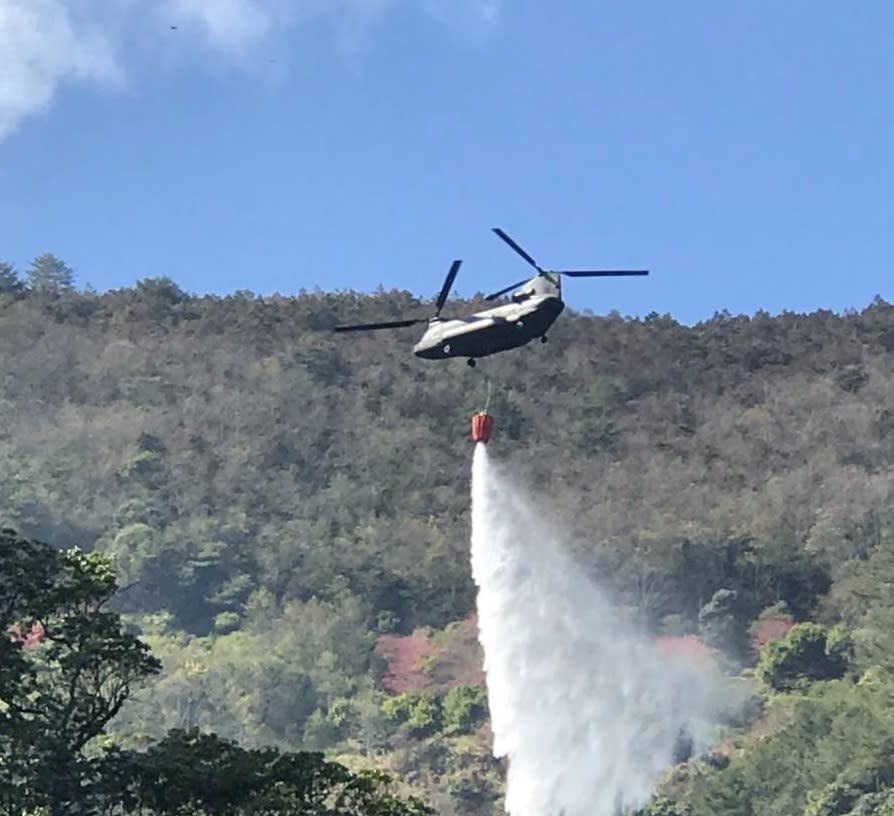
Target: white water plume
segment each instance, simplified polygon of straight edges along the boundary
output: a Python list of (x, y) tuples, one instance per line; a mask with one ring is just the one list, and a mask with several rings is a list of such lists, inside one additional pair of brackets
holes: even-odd
[(661, 653), (614, 609), (605, 596), (561, 548), (559, 527), (541, 514), (544, 509), (515, 489), (489, 460), (485, 445), (478, 443), (475, 450), (472, 479), (472, 573), (478, 588), (479, 636), (484, 652), (495, 756), (509, 758), (505, 809), (512, 816), (612, 816), (648, 803), (659, 776), (674, 763), (675, 744), (684, 732), (701, 751), (712, 705), (712, 682), (699, 672)]

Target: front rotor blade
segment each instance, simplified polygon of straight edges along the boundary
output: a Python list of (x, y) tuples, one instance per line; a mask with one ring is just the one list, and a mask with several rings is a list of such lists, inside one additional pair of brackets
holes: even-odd
[(363, 324), (334, 327), (333, 331), (338, 332), (363, 331), (372, 330), (398, 328), (406, 327), (421, 323), (427, 322), (426, 318), (401, 321)]
[(571, 277), (609, 277), (632, 276), (644, 276), (650, 273), (646, 270), (571, 270), (569, 271), (561, 271), (559, 274)]
[(539, 272), (544, 272), (533, 258), (524, 250), (509, 236), (499, 227), (495, 227), (491, 230), (500, 237), (522, 257)]
[(462, 260), (454, 260), (448, 273), (441, 291), (437, 299), (436, 306), (436, 315), (439, 315), (448, 296), (461, 264)]
[(485, 300), (491, 300), (495, 299), (501, 295), (506, 293), (526, 283), (530, 279), (526, 278), (527, 279), (522, 280), (504, 288), (487, 296), (486, 296)]

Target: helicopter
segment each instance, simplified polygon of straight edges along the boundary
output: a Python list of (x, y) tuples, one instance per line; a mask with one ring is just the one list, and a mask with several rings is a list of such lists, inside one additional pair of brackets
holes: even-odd
[(333, 329), (337, 332), (366, 331), (407, 327), (428, 322), (428, 328), (413, 348), (414, 355), (424, 359), (439, 360), (466, 356), (468, 365), (475, 367), (477, 359), (522, 346), (537, 338), (543, 343), (547, 343), (547, 332), (564, 309), (561, 293), (561, 276), (587, 277), (641, 276), (649, 274), (647, 270), (578, 270), (546, 271), (500, 227), (491, 229), (538, 272), (533, 277), (517, 282), (486, 296), (485, 300), (491, 301), (513, 290), (519, 290), (510, 296), (511, 302), (463, 317), (442, 318), (441, 313), (462, 261), (453, 260), (437, 299), (433, 317), (387, 322), (338, 326)]

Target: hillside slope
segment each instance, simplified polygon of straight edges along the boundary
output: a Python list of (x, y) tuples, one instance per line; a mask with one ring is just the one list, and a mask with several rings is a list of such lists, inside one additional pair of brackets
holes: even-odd
[[(112, 293), (0, 294), (0, 521), (31, 537), (95, 547), (116, 556), (122, 586), (119, 604), (165, 662), (167, 672), (156, 687), (122, 715), (122, 734), (155, 733), (165, 726), (199, 724), (249, 742), (367, 752), (416, 750), (444, 724), (435, 717), (423, 725), (382, 705), (394, 693), (382, 679), (388, 669), (376, 639), (468, 619), (475, 609), (468, 556), (468, 415), (484, 406), (486, 377), (493, 381), (494, 455), (511, 465), (528, 486), (548, 496), (583, 564), (610, 581), (621, 602), (656, 634), (679, 635), (698, 631), (699, 613), (721, 588), (735, 591), (743, 631), (766, 608), (783, 600), (796, 619), (857, 624), (870, 610), (855, 601), (855, 578), (889, 529), (894, 458), (894, 307), (880, 300), (856, 314), (722, 316), (689, 328), (659, 314), (640, 320), (564, 313), (546, 345), (536, 344), (468, 367), (461, 361), (433, 363), (411, 357), (413, 330), (344, 337), (326, 331), (337, 322), (422, 315), (427, 307), (406, 293), (302, 293), (295, 297), (189, 297), (164, 278)], [(481, 813), (495, 802), (470, 783), (443, 806)], [(449, 738), (475, 753), (486, 743), (486, 727), (473, 716)], [(451, 304), (455, 313), (483, 305), (475, 299)], [(468, 677), (468, 649), (454, 660)], [(754, 654), (729, 655), (747, 666)]]

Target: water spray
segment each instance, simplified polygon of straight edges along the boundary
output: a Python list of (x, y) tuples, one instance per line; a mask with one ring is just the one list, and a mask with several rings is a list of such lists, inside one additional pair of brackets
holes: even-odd
[(495, 756), (509, 759), (505, 807), (510, 816), (614, 816), (647, 803), (661, 774), (671, 766), (681, 733), (686, 733), (701, 750), (711, 709), (710, 681), (693, 669), (659, 653), (648, 638), (634, 629), (563, 549), (561, 531), (543, 507), (517, 487), (490, 461), (486, 447), (495, 423), (485, 410), (473, 416), (472, 521), (471, 563), (477, 594), (479, 637), (483, 650)]

